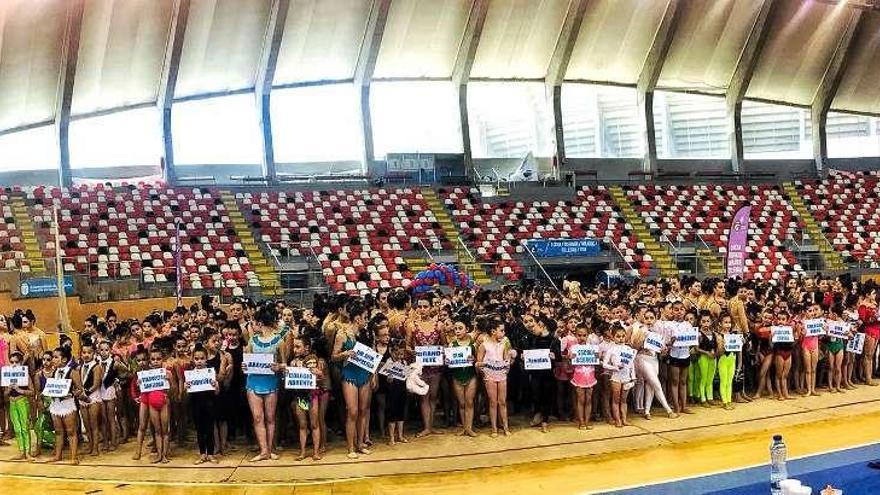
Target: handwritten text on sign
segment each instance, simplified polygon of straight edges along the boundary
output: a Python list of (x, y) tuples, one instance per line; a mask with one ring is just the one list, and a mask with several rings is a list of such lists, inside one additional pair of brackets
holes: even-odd
[(388, 360), (385, 363), (379, 371), (379, 374), (383, 375), (395, 380), (404, 381), (406, 380), (406, 364), (400, 361)]
[(273, 354), (263, 353), (243, 353), (243, 359), (246, 369), (246, 374), (261, 375), (274, 375), (275, 373), (272, 369), (272, 365), (275, 363)]
[(790, 343), (794, 342), (794, 338), (793, 331), (792, 327), (788, 326), (772, 326), (771, 329), (771, 339), (772, 343)]
[(697, 346), (699, 337), (697, 329), (686, 323), (685, 324), (681, 324), (675, 329), (674, 334), (675, 341), (673, 345), (675, 347), (686, 347)]
[(443, 358), (444, 354), (442, 346), (415, 346), (416, 362), (425, 366), (443, 366)]
[(527, 370), (547, 370), (551, 369), (550, 350), (548, 349), (532, 349), (523, 351), (524, 367)]
[(636, 354), (635, 350), (628, 346), (622, 345), (619, 352), (620, 362), (621, 367), (628, 367), (632, 366)]
[(487, 359), (483, 363), (483, 370), (499, 373), (507, 372), (509, 369), (509, 363), (504, 361)]
[(317, 388), (316, 377), (308, 368), (298, 367), (288, 367), (285, 379), (285, 388), (287, 389), (312, 390)]
[(472, 352), (470, 346), (459, 346), (455, 347), (448, 347), (444, 349), (446, 359), (447, 367), (452, 368), (460, 368), (472, 366)]
[(72, 380), (70, 379), (66, 379), (48, 378), (46, 381), (42, 394), (47, 397), (58, 398), (66, 397), (70, 391)]
[(194, 393), (208, 391), (215, 391), (214, 383), (216, 379), (215, 369), (211, 368), (200, 368), (202, 369), (185, 370), (184, 375), (185, 381), (189, 386), (187, 390), (188, 393)]
[(825, 319), (812, 319), (810, 320), (805, 320), (804, 322), (805, 336), (811, 337), (816, 336), (820, 336), (825, 334)]
[(166, 370), (163, 368), (157, 368), (137, 372), (139, 389), (142, 393), (160, 390), (166, 390), (170, 388), (170, 385), (166, 377)]
[(651, 331), (653, 332), (648, 332), (644, 342), (643, 347), (646, 350), (654, 352), (658, 352), (662, 349), (664, 340), (661, 334)]
[(850, 326), (848, 323), (840, 321), (831, 321), (828, 326), (828, 335), (840, 339), (848, 339), (849, 337)]
[(358, 342), (352, 350), (353, 354), (349, 358), (347, 362), (359, 367), (371, 373), (375, 373), (381, 361), (381, 355), (362, 343)]
[(571, 347), (571, 361), (572, 365), (590, 365), (594, 366), (599, 365), (599, 351), (597, 346), (591, 345), (575, 345)]
[(26, 387), (29, 385), (29, 381), (28, 368), (24, 366), (4, 366), (0, 371), (0, 386), (7, 387), (11, 386)]
[(743, 336), (740, 334), (728, 333), (724, 335), (725, 352), (738, 352), (742, 351), (743, 345)]
[(856, 354), (862, 354), (865, 340), (865, 333), (855, 333), (852, 337), (847, 343), (846, 350), (851, 353)]

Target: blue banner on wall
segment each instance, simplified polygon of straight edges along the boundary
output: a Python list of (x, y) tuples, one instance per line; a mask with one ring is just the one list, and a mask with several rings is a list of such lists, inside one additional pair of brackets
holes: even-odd
[[(55, 278), (33, 278), (22, 281), (20, 285), (20, 293), (21, 297), (49, 297), (57, 295), (57, 282)], [(64, 276), (64, 287), (66, 295), (72, 295), (74, 291), (74, 285), (72, 276)]]
[(558, 239), (536, 240), (529, 240), (528, 245), (536, 257), (579, 257), (598, 256), (601, 251), (599, 239), (591, 238), (585, 239)]

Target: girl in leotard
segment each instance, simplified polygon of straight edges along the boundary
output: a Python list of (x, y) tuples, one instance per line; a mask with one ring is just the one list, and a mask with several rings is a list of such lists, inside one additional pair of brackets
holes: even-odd
[(473, 338), (470, 334), (467, 324), (462, 318), (453, 324), (454, 336), (448, 345), (452, 347), (470, 347), (470, 364), (464, 367), (451, 369), (454, 390), (458, 404), (459, 414), (463, 427), (462, 436), (476, 437), (478, 435), (473, 431), (474, 411), (474, 402), (477, 386), (476, 376), (473, 364), (476, 352)]
[[(654, 310), (646, 307), (641, 316), (640, 326), (634, 326), (630, 341), (633, 348), (638, 350), (635, 362), (636, 376), (643, 382), (643, 412), (645, 419), (650, 420), (653, 402), (655, 397), (666, 412), (668, 417), (673, 418), (679, 417), (669, 405), (660, 383), (659, 376), (659, 365), (658, 352), (643, 348), (649, 332), (653, 332), (660, 334)], [(661, 349), (661, 353), (666, 350), (665, 345)], [(638, 381), (636, 388), (638, 392)]]
[(612, 336), (614, 343), (603, 356), (602, 363), (604, 369), (611, 371), (611, 392), (612, 396), (611, 407), (611, 413), (617, 427), (629, 426), (627, 419), (627, 398), (629, 391), (634, 386), (635, 376), (633, 362), (625, 363), (621, 357), (625, 350), (633, 351), (625, 345), (626, 338), (626, 330), (620, 326), (616, 326), (613, 331)]
[(307, 340), (301, 337), (296, 337), (291, 340), (292, 354), (289, 367), (306, 368), (314, 374), (318, 388), (311, 390), (295, 390), (294, 398), (291, 404), (298, 425), (299, 435), (300, 453), (296, 460), (301, 461), (306, 458), (306, 447), (309, 431), (311, 431), (313, 450), (312, 459), (318, 462), (322, 457), (322, 426), (320, 402), (324, 394), (328, 393), (327, 383), (323, 383), (328, 374), (326, 361), (317, 357), (312, 351), (311, 345)]
[[(183, 388), (189, 397), (192, 418), (197, 430), (197, 443), (200, 457), (193, 463), (199, 465), (206, 462), (217, 463), (215, 455), (215, 440), (216, 404), (219, 388), (215, 369), (215, 378), (212, 382), (213, 389), (196, 392), (188, 392), (190, 388), (190, 383), (184, 382)], [(193, 364), (193, 370), (208, 369), (207, 349), (198, 342), (192, 354)]]
[[(816, 390), (817, 372), (817, 368), (819, 360), (819, 336), (808, 336), (803, 333), (805, 329), (802, 323), (798, 326), (802, 336), (801, 344), (802, 348), (803, 363), (806, 386), (806, 395), (816, 396), (820, 395)], [(814, 300), (809, 302), (809, 306), (804, 319), (817, 319), (822, 318), (823, 312), (819, 300)]]
[(872, 288), (863, 298), (858, 310), (860, 322), (862, 320), (865, 339), (861, 359), (865, 384), (869, 386), (874, 386), (878, 385), (872, 380), (875, 348), (880, 338), (880, 321), (878, 321), (877, 290)]
[[(431, 315), (431, 299), (424, 297), (417, 301), (416, 309), (417, 315), (415, 319), (411, 321), (407, 336), (409, 348), (414, 352), (416, 346), (433, 346), (444, 345), (444, 339), (437, 322)], [(422, 377), (429, 386), (428, 393), (420, 397), (419, 402), (423, 425), (423, 429), (415, 436), (422, 437), (433, 434), (441, 434), (439, 430), (434, 429), (433, 421), (437, 400), (442, 372), (442, 367), (436, 366), (427, 366), (422, 369)]]
[(216, 401), (215, 428), (215, 454), (220, 455), (224, 454), (223, 446), (226, 440), (227, 431), (226, 424), (231, 408), (228, 400), (228, 385), (232, 372), (232, 359), (229, 353), (221, 349), (221, 336), (215, 329), (207, 329), (205, 336), (205, 347), (207, 358), (206, 365), (212, 367), (215, 371), (216, 380), (218, 384), (217, 390), (218, 396)]
[(760, 324), (755, 333), (757, 342), (758, 352), (757, 356), (760, 364), (757, 381), (758, 385), (754, 398), (760, 398), (765, 390), (771, 395), (773, 394), (773, 388), (769, 373), (771, 367), (774, 361), (774, 355), (771, 343), (771, 333), (770, 328), (773, 324), (773, 312), (769, 309), (765, 309), (760, 316)]
[[(834, 393), (843, 393), (843, 362), (845, 343), (846, 341), (838, 337), (828, 336), (825, 340), (825, 350), (828, 357), (829, 365), (829, 376), (828, 380), (829, 392)], [(841, 306), (837, 305), (827, 311), (826, 327), (843, 321), (842, 315), (843, 309)]]
[(719, 391), (724, 409), (729, 410), (734, 408), (733, 404), (734, 382), (736, 374), (740, 373), (741, 365), (741, 352), (732, 351), (728, 352), (725, 347), (725, 336), (734, 333), (733, 322), (731, 315), (727, 312), (723, 312), (718, 320), (718, 334), (717, 344), (719, 387)]
[(149, 369), (149, 353), (143, 345), (138, 345), (133, 354), (133, 372), (134, 376), (130, 382), (128, 393), (135, 405), (137, 410), (137, 421), (136, 444), (135, 453), (132, 458), (134, 460), (140, 460), (145, 437), (150, 423), (149, 405), (142, 400), (137, 372)]
[[(380, 363), (380, 368), (385, 364), (390, 357), (391, 341), (389, 322), (383, 313), (376, 313), (369, 321), (367, 327), (368, 333), (374, 335), (374, 350), (382, 357)], [(385, 438), (386, 434), (387, 421), (386, 414), (388, 394), (388, 378), (384, 375), (376, 374), (376, 386), (372, 394), (371, 403), (375, 405), (371, 408), (370, 415), (375, 408), (380, 436)], [(369, 445), (372, 442), (364, 442)]]
[[(156, 453), (151, 462), (165, 464), (169, 462), (168, 454), (170, 446), (170, 416), (168, 395), (170, 390), (176, 390), (175, 374), (168, 369), (164, 349), (170, 347), (171, 342), (163, 338), (155, 341), (149, 352), (148, 369), (164, 369), (167, 381), (168, 389), (142, 392), (140, 396), (142, 410), (146, 406), (154, 436)], [(139, 446), (134, 458), (136, 460), (140, 459), (141, 453), (140, 444), (142, 437), (139, 431)]]
[[(389, 445), (393, 446), (397, 442), (408, 443), (408, 439), (405, 436), (404, 424), (405, 416), (405, 409), (407, 398), (406, 380), (396, 378), (389, 375), (386, 379), (387, 383), (386, 411), (385, 416), (388, 423)], [(396, 341), (392, 341), (389, 353), (389, 360), (406, 365), (406, 350), (405, 343), (401, 339)]]
[(89, 454), (94, 457), (100, 454), (99, 443), (102, 404), (101, 389), (101, 384), (104, 372), (99, 359), (97, 359), (95, 344), (88, 338), (84, 338), (80, 345), (81, 349), (81, 365), (80, 363), (83, 391), (88, 400), (80, 400), (80, 409), (85, 428), (84, 432), (89, 441)]
[(478, 349), (476, 366), (481, 371), (486, 389), (489, 403), (489, 417), (492, 429), (491, 438), (497, 438), (499, 421), (506, 437), (511, 434), (508, 426), (507, 403), (507, 377), (512, 359), (512, 347), (509, 341), (505, 336), (505, 327), (503, 322), (495, 317), (481, 321), (483, 328), (489, 335)]
[[(246, 364), (242, 364), (246, 375), (246, 382), (247, 398), (253, 420), (253, 425), (260, 452), (249, 461), (256, 462), (267, 460), (278, 460), (278, 455), (271, 451), (274, 444), (278, 384), (278, 377), (274, 374), (247, 374)], [(284, 339), (284, 335), (279, 332), (276, 327), (278, 319), (274, 303), (268, 302), (260, 306), (255, 315), (255, 329), (245, 352), (259, 354), (269, 354), (273, 356), (272, 371), (277, 374), (279, 368), (277, 362), (279, 358), (279, 348)]]
[[(776, 369), (775, 380), (775, 385), (777, 392), (777, 400), (793, 400), (794, 398), (789, 395), (789, 388), (788, 383), (792, 362), (792, 350), (795, 344), (788, 342), (777, 342), (772, 344), (775, 357), (774, 364)], [(788, 313), (780, 310), (776, 315), (775, 320), (776, 326), (791, 326), (791, 322)]]
[(118, 418), (117, 395), (118, 384), (120, 380), (124, 381), (128, 375), (128, 369), (117, 354), (113, 356), (111, 342), (104, 340), (99, 345), (99, 359), (103, 372), (101, 383), (102, 416), (104, 420), (101, 425), (105, 451), (115, 451), (119, 443), (120, 423), (125, 424), (124, 418)]
[(336, 362), (343, 363), (341, 371), (342, 389), (346, 407), (345, 431), (348, 450), (348, 458), (357, 459), (359, 454), (368, 455), (372, 453), (364, 443), (368, 425), (366, 421), (369, 409), (372, 390), (370, 385), (372, 373), (348, 361), (354, 354), (353, 350), (357, 342), (357, 337), (366, 324), (368, 311), (362, 302), (354, 300), (346, 306), (349, 323), (340, 327), (336, 333), (331, 360)]
[(82, 383), (80, 373), (68, 347), (58, 347), (53, 352), (54, 379), (71, 379), (71, 385), (68, 393), (65, 397), (57, 398), (52, 398), (49, 407), (49, 411), (52, 416), (55, 433), (55, 449), (52, 462), (61, 462), (66, 437), (71, 453), (71, 464), (79, 464), (78, 455), (78, 435), (77, 424), (78, 420), (76, 398), (85, 401), (89, 399), (82, 391)]
[[(573, 365), (571, 383), (574, 387), (575, 393), (574, 410), (579, 430), (591, 430), (590, 420), (592, 413), (592, 402), (593, 388), (597, 383), (594, 365)], [(583, 324), (579, 324), (576, 328), (574, 333), (575, 341), (568, 341), (562, 351), (569, 364), (574, 356), (572, 352), (573, 345), (582, 345), (591, 344), (589, 328)]]
[[(0, 367), (7, 365), (9, 356), (11, 353), (11, 343), (13, 336), (9, 331), (7, 319), (6, 315), (0, 314)], [(0, 394), (0, 446), (8, 445), (5, 440), (12, 436), (12, 426), (10, 423), (7, 408), (8, 399), (2, 394)]]

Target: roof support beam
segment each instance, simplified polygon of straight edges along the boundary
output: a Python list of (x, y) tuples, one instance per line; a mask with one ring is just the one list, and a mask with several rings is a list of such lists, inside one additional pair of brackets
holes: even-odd
[(669, 0), (648, 53), (637, 82), (637, 91), (639, 112), (643, 119), (645, 155), (643, 163), (643, 172), (652, 173), (656, 172), (657, 166), (656, 134), (654, 122), (653, 102), (655, 89), (673, 38), (680, 15), (680, 0)]
[(469, 130), (469, 120), (467, 100), (467, 86), (488, 10), (489, 0), (473, 0), (466, 27), (457, 54), (452, 76), (452, 81), (457, 89), (460, 120), (460, 124), (464, 158), (465, 174), (469, 177), (475, 176), (472, 151)]
[(853, 40), (862, 23), (863, 9), (848, 7), (850, 10), (849, 15), (845, 17), (846, 26), (837, 45), (811, 105), (811, 127), (813, 152), (817, 173), (821, 176), (828, 172), (825, 163), (827, 159), (827, 116), (847, 66), (853, 47)]
[(545, 80), (547, 85), (547, 89), (551, 97), (554, 120), (554, 131), (556, 147), (556, 160), (553, 172), (556, 178), (560, 178), (560, 169), (565, 165), (565, 148), (561, 104), (561, 87), (581, 26), (588, 2), (588, 0), (570, 0), (568, 7), (556, 45), (550, 61)]
[(734, 172), (742, 171), (744, 163), (744, 152), (741, 115), (742, 103), (753, 75), (758, 60), (768, 37), (771, 15), (777, 0), (763, 0), (755, 20), (739, 58), (726, 94), (726, 99), (729, 139), (731, 150), (731, 165)]
[(72, 185), (72, 174), (70, 161), (69, 130), (73, 94), (84, 9), (84, 0), (72, 0), (68, 2), (62, 50), (60, 73), (56, 98), (55, 121), (59, 150), (59, 180), (61, 187), (68, 187)]
[(391, 0), (373, 0), (370, 11), (364, 38), (359, 53), (353, 82), (360, 93), (360, 113), (363, 136), (363, 160), (366, 173), (371, 173), (374, 168), (374, 145), (371, 115), (369, 100), (370, 87), (391, 3)]
[(159, 85), (157, 100), (157, 105), (161, 113), (161, 127), (163, 139), (163, 165), (165, 181), (171, 185), (175, 184), (176, 180), (171, 124), (173, 102), (190, 7), (190, 0), (174, 0), (171, 22)]
[(277, 184), (277, 175), (274, 152), (270, 105), (270, 96), (280, 48), (290, 4), (290, 0), (273, 0), (271, 7), (269, 19), (263, 42), (261, 54), (255, 82), (255, 94), (263, 145), (262, 161), (263, 169), (263, 175), (269, 184)]

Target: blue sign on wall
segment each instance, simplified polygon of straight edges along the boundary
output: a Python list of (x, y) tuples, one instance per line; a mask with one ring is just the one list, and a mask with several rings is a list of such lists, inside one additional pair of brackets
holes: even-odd
[(594, 238), (587, 238), (585, 239), (559, 239), (537, 240), (529, 240), (528, 245), (536, 257), (578, 257), (599, 256), (601, 249), (599, 240)]
[[(49, 297), (57, 295), (57, 280), (54, 278), (33, 278), (22, 281), (20, 285), (20, 293), (21, 297)], [(72, 276), (64, 276), (64, 287), (66, 295), (72, 295), (74, 291), (74, 285)]]

